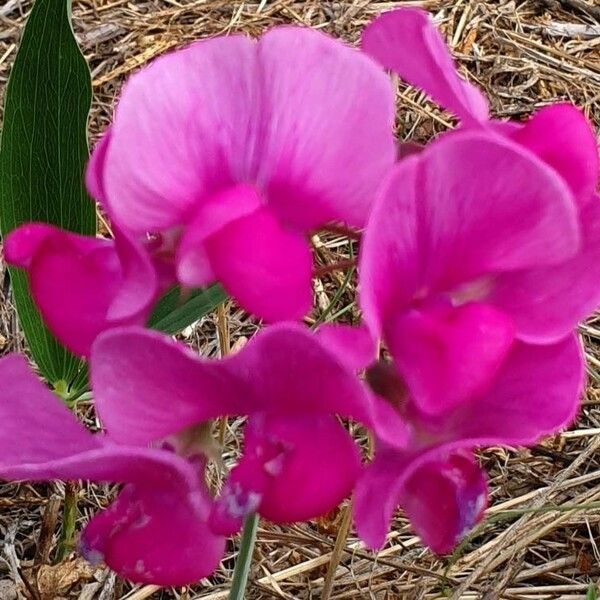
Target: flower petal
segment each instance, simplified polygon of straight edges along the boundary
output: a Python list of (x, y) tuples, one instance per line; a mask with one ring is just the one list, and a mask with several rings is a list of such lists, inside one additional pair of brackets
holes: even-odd
[(106, 193), (104, 187), (104, 169), (107, 151), (109, 146), (111, 135), (111, 128), (109, 127), (104, 133), (93, 149), (86, 169), (85, 178), (86, 187), (91, 197), (93, 198), (106, 209), (108, 208), (106, 204)]
[(398, 497), (403, 481), (399, 476), (406, 467), (407, 458), (401, 453), (390, 450), (378, 450), (373, 461), (366, 468), (355, 486), (352, 505), (355, 527), (358, 535), (368, 548), (376, 550), (382, 547), (385, 541), (392, 517), (398, 505)]
[(251, 214), (261, 207), (262, 201), (255, 187), (246, 184), (239, 184), (225, 189), (215, 194), (202, 205), (191, 223), (185, 228), (177, 250), (177, 275), (181, 284), (190, 287), (198, 287), (207, 285), (215, 281), (217, 277), (214, 272), (210, 263), (205, 244), (209, 237), (217, 233), (227, 224)]
[(538, 442), (543, 436), (554, 433), (570, 424), (577, 413), (585, 379), (583, 353), (580, 341), (574, 334), (552, 345), (530, 345), (522, 343), (515, 343), (493, 384), (487, 393), (456, 410), (450, 419), (439, 426), (452, 439), (475, 446), (508, 445), (530, 445)]
[(79, 546), (80, 553), (92, 563), (104, 560), (109, 567), (124, 577), (138, 583), (148, 583), (163, 586), (178, 586), (191, 584), (211, 574), (217, 568), (225, 550), (225, 538), (214, 534), (207, 525), (207, 518), (210, 507), (206, 498), (199, 492), (185, 494), (169, 489), (127, 485), (112, 504), (93, 518), (83, 532)]
[(531, 343), (549, 343), (559, 340), (575, 328), (579, 322), (590, 316), (600, 304), (600, 210), (600, 197), (596, 196), (582, 209), (581, 217), (583, 240), (580, 252), (560, 265), (537, 269), (517, 271), (500, 275), (494, 281), (485, 300), (495, 304), (511, 316), (516, 325), (518, 338)]
[(424, 463), (407, 478), (399, 494), (399, 503), (406, 513), (414, 529), (424, 544), (437, 554), (446, 554), (452, 551), (463, 538), (483, 516), (487, 503), (487, 485), (484, 471), (480, 468), (472, 454), (464, 451), (455, 451)]
[(197, 423), (228, 414), (244, 414), (244, 392), (231, 377), (227, 377), (220, 363), (198, 359), (187, 347), (159, 333), (138, 328), (115, 328), (99, 337), (91, 351), (91, 378), (97, 410), (112, 439), (122, 443), (145, 445), (165, 438)]
[(465, 81), (458, 75), (457, 68), (441, 35), (427, 12), (414, 8), (402, 8), (382, 14), (365, 28), (362, 38), (362, 50), (380, 62), (384, 67), (393, 71), (410, 84), (422, 89), (443, 107), (449, 110), (465, 122), (484, 122), (488, 116), (488, 104), (486, 98), (476, 87)]
[(88, 357), (92, 342), (101, 331), (119, 324), (144, 323), (159, 292), (155, 272), (148, 256), (136, 242), (119, 233), (116, 242), (77, 235), (48, 225), (35, 223), (19, 227), (7, 236), (5, 246), (7, 261), (27, 269), (32, 295), (48, 327), (63, 344), (76, 354)]
[(392, 133), (395, 112), (393, 90), (389, 80), (373, 61), (357, 50), (310, 28), (277, 27), (267, 32), (257, 44), (261, 78), (260, 83), (263, 98), (257, 181), (265, 181), (269, 206), (284, 222), (305, 230), (332, 220), (341, 220), (356, 226), (364, 225), (370, 209), (375, 191), (381, 179), (394, 162), (396, 150)]
[(541, 109), (523, 126), (515, 130), (510, 137), (530, 150), (552, 167), (565, 179), (581, 206), (588, 203), (594, 195), (598, 183), (599, 163), (597, 142), (593, 128), (581, 112), (570, 104), (556, 104)]
[(252, 109), (256, 102), (255, 66), (257, 49), (251, 40), (242, 36), (229, 36), (200, 41), (185, 48), (162, 56), (131, 77), (124, 87), (111, 130), (111, 140), (104, 163), (104, 186), (111, 214), (119, 224), (139, 233), (161, 230), (184, 224), (203, 198), (236, 181), (244, 181), (249, 177), (251, 154), (246, 150), (250, 143), (255, 116)]
[(206, 252), (213, 271), (223, 286), (238, 302), (244, 309), (270, 322), (300, 319), (308, 313), (312, 305), (312, 258), (308, 242), (299, 234), (283, 229), (268, 209), (260, 209), (227, 225), (206, 240)]
[(486, 277), (491, 273), (556, 264), (569, 258), (578, 251), (579, 229), (577, 210), (571, 193), (557, 173), (528, 152), (509, 141), (485, 133), (464, 132), (442, 137), (421, 153), (401, 161), (381, 190), (365, 235), (360, 262), (362, 277), (361, 301), (366, 322), (377, 332), (386, 316), (422, 295), (454, 290), (464, 296), (468, 293), (461, 286), (471, 284), (472, 299), (485, 298)]
[(385, 404), (372, 398), (349, 366), (323, 345), (314, 334), (302, 326), (288, 323), (270, 326), (257, 335), (238, 353), (220, 361), (209, 361), (198, 358), (185, 347), (158, 333), (137, 328), (120, 328), (104, 333), (93, 346), (91, 362), (91, 375), (97, 409), (111, 437), (118, 441), (143, 445), (166, 437), (199, 422), (225, 415), (250, 414), (261, 412), (294, 416), (310, 414), (336, 414), (353, 419), (373, 428), (383, 437), (395, 438), (405, 428), (401, 420), (380, 406)]
[(441, 447), (420, 451), (397, 451), (384, 446), (378, 450), (374, 460), (368, 467), (357, 484), (353, 501), (355, 525), (359, 536), (370, 549), (379, 549), (384, 543), (395, 508), (403, 507), (413, 527), (425, 545), (440, 555), (451, 551), (471, 528), (482, 518), (487, 501), (487, 487), (484, 474), (470, 452), (464, 449), (453, 449)]
[(316, 334), (320, 342), (333, 352), (340, 358), (344, 359), (347, 365), (352, 369), (357, 371), (365, 368), (375, 361), (378, 349), (376, 340), (372, 337), (369, 329), (364, 325), (354, 326), (350, 326), (337, 323), (327, 323), (318, 327)]
[[(360, 470), (360, 454), (350, 435), (333, 416), (301, 416), (290, 418), (259, 415), (249, 421), (245, 433), (244, 454), (239, 464), (233, 470), (215, 506), (213, 528), (229, 527), (249, 513), (257, 510), (264, 517), (276, 523), (286, 523), (311, 519), (331, 510), (350, 494)], [(222, 533), (233, 533), (227, 529)]]
[(386, 340), (400, 374), (406, 382), (416, 405), (427, 414), (436, 415), (449, 411), (461, 403), (485, 392), (491, 384), (509, 351), (514, 339), (514, 329), (511, 319), (491, 306), (479, 303), (470, 303), (457, 307), (431, 307), (427, 310), (412, 310), (398, 316), (387, 328)]

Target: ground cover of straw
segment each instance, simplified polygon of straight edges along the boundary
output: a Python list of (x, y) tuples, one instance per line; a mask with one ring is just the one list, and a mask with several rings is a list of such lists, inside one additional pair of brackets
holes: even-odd
[[(396, 515), (386, 547), (378, 554), (367, 553), (350, 530), (346, 539), (348, 514), (345, 508), (315, 522), (282, 528), (261, 522), (247, 594), (248, 599), (368, 598), (377, 600), (450, 598), (515, 599), (583, 598), (600, 575), (600, 510), (592, 508), (600, 499), (600, 322), (592, 319), (580, 329), (587, 346), (589, 384), (576, 425), (530, 450), (489, 449), (480, 456), (490, 475), (491, 507), (488, 519), (453, 557), (437, 558), (418, 544), (401, 513)], [(73, 0), (74, 27), (92, 71), (94, 96), (90, 125), (92, 141), (107, 125), (123, 79), (153, 57), (200, 37), (242, 31), (256, 36), (275, 24), (290, 23), (315, 27), (355, 43), (365, 22), (384, 10), (403, 5), (419, 5), (431, 10), (447, 38), (465, 74), (488, 92), (496, 117), (523, 119), (535, 109), (558, 100), (569, 100), (581, 107), (595, 124), (600, 126), (600, 10), (598, 0), (433, 0), (429, 2), (280, 0), (233, 2), (208, 0)], [(72, 554), (55, 564), (65, 485), (0, 484), (0, 600), (22, 598), (100, 600), (153, 598), (226, 599), (239, 540), (230, 542), (224, 561), (213, 576), (188, 589), (159, 590), (151, 586), (132, 586), (102, 568), (91, 568)], [(206, 357), (239, 349), (257, 329), (257, 324), (230, 302), (180, 335)], [(414, 90), (399, 83), (397, 138), (423, 141), (452, 125), (451, 119)], [(316, 308), (310, 319), (357, 322), (354, 273), (332, 272), (315, 281)], [(2, 0), (0, 7), (0, 92), (2, 96), (31, 0)], [(0, 354), (25, 349), (11, 300), (6, 268), (0, 261)], [(113, 496), (115, 486), (81, 485), (78, 489), (78, 528)], [(316, 253), (322, 266), (348, 258), (358, 249), (344, 237), (327, 234), (314, 239)], [(232, 465), (239, 451), (241, 420), (231, 420), (225, 431), (225, 464)], [(77, 410), (90, 426), (97, 425), (90, 405), (83, 401)], [(209, 475), (216, 490), (224, 474), (215, 466)], [(356, 437), (366, 443), (366, 433), (357, 429)]]

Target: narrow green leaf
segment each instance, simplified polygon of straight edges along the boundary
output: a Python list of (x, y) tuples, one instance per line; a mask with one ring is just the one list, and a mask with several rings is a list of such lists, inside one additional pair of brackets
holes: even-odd
[(597, 600), (598, 597), (596, 585), (594, 583), (590, 583), (586, 596), (586, 600)]
[(216, 308), (221, 303), (226, 300), (228, 296), (221, 286), (215, 284), (205, 289), (193, 290), (185, 300), (179, 287), (171, 288), (160, 300), (156, 306), (148, 322), (148, 326), (169, 334), (173, 334), (185, 328)]
[[(51, 223), (78, 233), (94, 235), (96, 230), (95, 206), (86, 195), (83, 182), (84, 167), (88, 156), (87, 133), (87, 119), (91, 102), (91, 83), (89, 70), (73, 35), (70, 18), (70, 0), (36, 0), (26, 25), (7, 88), (0, 154), (0, 231), (5, 234), (22, 223), (36, 221)], [(18, 314), (33, 357), (44, 376), (52, 383), (71, 384), (80, 372), (81, 361), (66, 351), (46, 329), (30, 298), (25, 273), (12, 269), (10, 273)], [(64, 294), (70, 294), (70, 284), (65, 275)]]

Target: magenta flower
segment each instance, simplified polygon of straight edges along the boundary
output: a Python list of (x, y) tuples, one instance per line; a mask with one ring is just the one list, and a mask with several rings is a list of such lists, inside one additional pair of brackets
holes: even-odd
[(365, 319), (375, 334), (381, 333), (412, 395), (426, 414), (437, 415), (475, 395), (485, 392), (510, 351), (515, 339), (530, 343), (553, 343), (567, 336), (600, 302), (600, 236), (594, 233), (600, 226), (600, 203), (595, 199), (581, 209), (561, 176), (527, 150), (505, 138), (484, 132), (464, 131), (441, 137), (420, 153), (401, 161), (384, 184), (368, 225), (361, 250), (361, 303)]
[(342, 221), (355, 226), (364, 226), (377, 185), (396, 158), (392, 130), (394, 110), (392, 86), (376, 63), (353, 48), (308, 28), (278, 27), (268, 32), (256, 42), (240, 35), (206, 40), (162, 57), (132, 77), (125, 86), (109, 132), (95, 152), (88, 175), (88, 186), (95, 197), (106, 203), (111, 217), (123, 228), (139, 236), (151, 231), (166, 241), (164, 253), (170, 253), (180, 283), (194, 288), (219, 280), (244, 308), (269, 321), (301, 318), (311, 308), (311, 256), (307, 233), (329, 222)]
[(71, 233), (46, 224), (31, 223), (22, 226), (9, 233), (5, 240), (4, 253), (8, 263), (26, 270), (29, 278), (31, 294), (47, 326), (61, 343), (77, 355), (88, 357), (94, 339), (101, 332), (114, 326), (145, 323), (158, 296), (168, 285), (168, 280), (162, 283), (160, 273), (168, 268), (154, 260), (142, 245), (129, 236), (119, 231), (115, 231), (115, 240), (87, 237)]
[[(155, 443), (181, 431), (221, 416), (250, 415), (245, 428), (244, 454), (230, 475), (212, 511), (211, 525), (216, 532), (227, 534), (237, 531), (245, 515), (255, 511), (277, 523), (307, 520), (332, 509), (351, 492), (360, 470), (360, 454), (350, 435), (338, 421), (336, 415), (354, 419), (372, 428), (385, 439), (394, 440), (403, 426), (401, 419), (384, 403), (369, 395), (354, 373), (351, 363), (356, 364), (357, 355), (339, 358), (327, 348), (333, 336), (330, 330), (323, 342), (299, 325), (281, 324), (272, 326), (254, 338), (240, 353), (219, 361), (206, 361), (195, 356), (184, 347), (156, 333), (136, 328), (116, 330), (103, 334), (94, 345), (91, 372), (97, 410), (112, 439), (142, 445)], [(375, 349), (372, 345), (367, 359), (373, 359)], [(347, 338), (348, 332), (341, 330), (342, 337)]]
[(577, 108), (568, 104), (558, 104), (542, 108), (525, 124), (489, 120), (488, 101), (480, 90), (460, 77), (445, 42), (426, 11), (414, 8), (403, 8), (384, 13), (364, 29), (361, 48), (386, 68), (393, 71), (410, 84), (422, 89), (443, 107), (453, 113), (460, 119), (462, 128), (482, 128), (508, 138), (534, 154), (554, 169), (562, 176), (581, 206), (591, 201), (596, 192), (599, 164), (597, 143), (594, 130)]
[(93, 563), (104, 561), (121, 575), (134, 581), (171, 585), (182, 585), (195, 581), (212, 573), (218, 565), (225, 548), (225, 538), (213, 532), (207, 524), (213, 502), (204, 483), (204, 466), (163, 449), (145, 447), (124, 441), (117, 443), (109, 436), (90, 433), (79, 423), (66, 406), (41, 383), (20, 356), (13, 355), (0, 360), (0, 377), (3, 383), (2, 400), (0, 404), (0, 478), (12, 480), (84, 479), (125, 484), (114, 502), (90, 521), (81, 537), (80, 552)]
[[(91, 377), (98, 414), (108, 434), (92, 434), (37, 380), (21, 357), (11, 356), (0, 361), (4, 393), (0, 407), (0, 477), (13, 480), (86, 479), (126, 484), (115, 501), (88, 524), (81, 537), (80, 550), (90, 561), (101, 561), (131, 580), (169, 585), (185, 585), (209, 574), (216, 568), (224, 550), (224, 534), (236, 531), (245, 515), (255, 511), (276, 522), (303, 520), (325, 513), (350, 494), (360, 471), (360, 456), (357, 446), (335, 415), (350, 417), (376, 429), (384, 439), (392, 439), (402, 424), (390, 408), (370, 396), (351, 368), (360, 351), (339, 359), (327, 347), (337, 335), (330, 329), (321, 341), (302, 326), (281, 324), (261, 333), (236, 355), (221, 361), (204, 361), (168, 338), (139, 328), (116, 328), (97, 337), (90, 356)], [(245, 437), (245, 452), (215, 503), (204, 483), (206, 462), (211, 453), (210, 420), (219, 416), (250, 414)], [(362, 337), (362, 333), (342, 331), (342, 338)], [(356, 344), (364, 349), (361, 363), (367, 360), (368, 343)]]
[(388, 442), (380, 442), (374, 459), (357, 485), (354, 496), (354, 516), (357, 532), (369, 547), (376, 549), (383, 545), (392, 515), (398, 505), (403, 508), (415, 531), (426, 545), (439, 554), (450, 552), (480, 519), (487, 504), (487, 490), (484, 473), (473, 457), (472, 449), (482, 446), (530, 445), (536, 443), (540, 438), (569, 424), (575, 416), (584, 380), (584, 364), (581, 346), (575, 335), (571, 335), (556, 343), (549, 345), (530, 345), (515, 341), (489, 389), (434, 416), (424, 413), (420, 404), (409, 395), (393, 365), (379, 366), (371, 370), (370, 380), (374, 389), (387, 398), (404, 418), (411, 432), (405, 443), (393, 445)]

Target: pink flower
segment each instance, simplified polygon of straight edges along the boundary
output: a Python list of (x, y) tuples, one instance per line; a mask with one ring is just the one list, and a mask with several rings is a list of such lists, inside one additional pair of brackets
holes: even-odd
[(357, 484), (354, 496), (354, 516), (357, 532), (369, 547), (376, 549), (382, 546), (394, 511), (398, 505), (403, 508), (417, 534), (435, 552), (441, 554), (450, 552), (480, 519), (487, 504), (487, 489), (484, 473), (473, 457), (472, 450), (479, 446), (533, 445), (542, 437), (570, 423), (575, 415), (584, 380), (584, 365), (581, 346), (575, 335), (571, 335), (552, 345), (529, 345), (515, 341), (488, 391), (475, 394), (462, 404), (453, 406), (435, 416), (424, 413), (419, 403), (407, 393), (401, 378), (393, 365), (378, 365), (370, 370), (370, 381), (375, 391), (386, 397), (404, 417), (410, 432), (408, 439), (397, 445), (379, 441), (375, 458)]
[(434, 416), (487, 389), (517, 339), (530, 343), (553, 343), (570, 334), (579, 322), (597, 306), (600, 299), (600, 234), (600, 203), (595, 199), (580, 207), (562, 176), (526, 149), (506, 138), (471, 129), (441, 136), (420, 153), (401, 160), (381, 189), (362, 243), (360, 298), (365, 320), (375, 334), (382, 334), (407, 385), (423, 411)]
[(89, 357), (92, 343), (99, 333), (114, 326), (145, 323), (158, 296), (168, 285), (168, 281), (161, 282), (159, 262), (150, 255), (144, 247), (133, 238), (115, 229), (115, 240), (82, 236), (45, 224), (32, 223), (21, 226), (9, 233), (5, 240), (4, 251), (7, 263), (27, 270), (32, 296), (47, 326), (62, 344), (77, 355)]
[(377, 185), (394, 161), (395, 153), (392, 131), (394, 108), (391, 85), (378, 66), (358, 51), (311, 29), (280, 27), (267, 32), (256, 42), (239, 35), (202, 41), (162, 57), (132, 77), (125, 86), (111, 128), (95, 152), (88, 174), (88, 186), (93, 195), (107, 205), (110, 215), (120, 227), (140, 236), (149, 231), (168, 239), (179, 282), (186, 286), (203, 286), (218, 280), (244, 308), (269, 321), (301, 318), (311, 308), (311, 256), (307, 233), (331, 221), (343, 221), (355, 226), (364, 226)]
[[(356, 351), (339, 359), (326, 346), (337, 336), (329, 330), (322, 340), (300, 326), (280, 324), (260, 334), (235, 356), (217, 362), (198, 359), (186, 348), (157, 333), (137, 328), (116, 328), (99, 336), (91, 349), (90, 369), (97, 411), (108, 434), (92, 434), (36, 379), (20, 356), (10, 356), (0, 361), (4, 393), (0, 406), (0, 477), (13, 480), (86, 479), (126, 484), (115, 501), (88, 524), (79, 543), (83, 555), (94, 562), (102, 560), (126, 578), (163, 585), (184, 585), (210, 574), (216, 568), (224, 550), (224, 534), (236, 531), (245, 515), (255, 511), (279, 523), (311, 518), (331, 509), (352, 491), (360, 470), (360, 451), (335, 415), (350, 417), (375, 428), (384, 439), (392, 439), (400, 422), (386, 406), (370, 396), (349, 365), (359, 357)], [(223, 415), (251, 415), (246, 426), (245, 451), (215, 503), (204, 483), (206, 460), (211, 455), (210, 420)], [(368, 344), (359, 343), (365, 352), (360, 362), (367, 360)], [(343, 339), (362, 334), (342, 332)]]
[(508, 138), (534, 154), (561, 175), (582, 207), (591, 201), (597, 191), (599, 162), (597, 144), (594, 130), (578, 109), (568, 104), (557, 104), (543, 108), (524, 124), (490, 120), (487, 100), (480, 90), (460, 77), (445, 42), (426, 11), (414, 8), (403, 8), (384, 13), (364, 29), (361, 48), (386, 68), (393, 71), (410, 84), (422, 89), (441, 105), (459, 118), (463, 129), (473, 128), (486, 130)]
[[(370, 396), (354, 374), (357, 354), (339, 357), (328, 349), (334, 336), (330, 330), (322, 341), (300, 325), (278, 324), (267, 329), (252, 340), (237, 354), (219, 361), (206, 361), (195, 356), (184, 347), (156, 333), (135, 328), (116, 330), (103, 334), (93, 347), (91, 373), (97, 409), (113, 440), (145, 445), (166, 438), (176, 432), (221, 416), (250, 415), (245, 428), (244, 454), (230, 475), (213, 509), (211, 525), (216, 532), (227, 534), (237, 531), (245, 515), (255, 511), (277, 523), (307, 520), (330, 510), (351, 492), (360, 470), (359, 452), (350, 435), (338, 421), (336, 415), (356, 420), (374, 429), (385, 439), (395, 439), (403, 426), (401, 419), (384, 403)], [(364, 353), (361, 362), (373, 359), (373, 345)], [(347, 340), (348, 332), (341, 330), (341, 336)]]
[(204, 467), (164, 449), (149, 448), (124, 441), (118, 443), (109, 436), (90, 433), (79, 423), (66, 406), (35, 377), (22, 357), (13, 355), (0, 360), (0, 376), (3, 382), (2, 400), (0, 404), (0, 478), (12, 480), (86, 479), (124, 484), (123, 489), (109, 507), (95, 516), (83, 532), (80, 543), (80, 552), (93, 563), (104, 561), (122, 576), (138, 582), (156, 583), (162, 585), (184, 585), (211, 574), (218, 565), (225, 548), (225, 538), (213, 532), (208, 525), (212, 502), (204, 482)]

